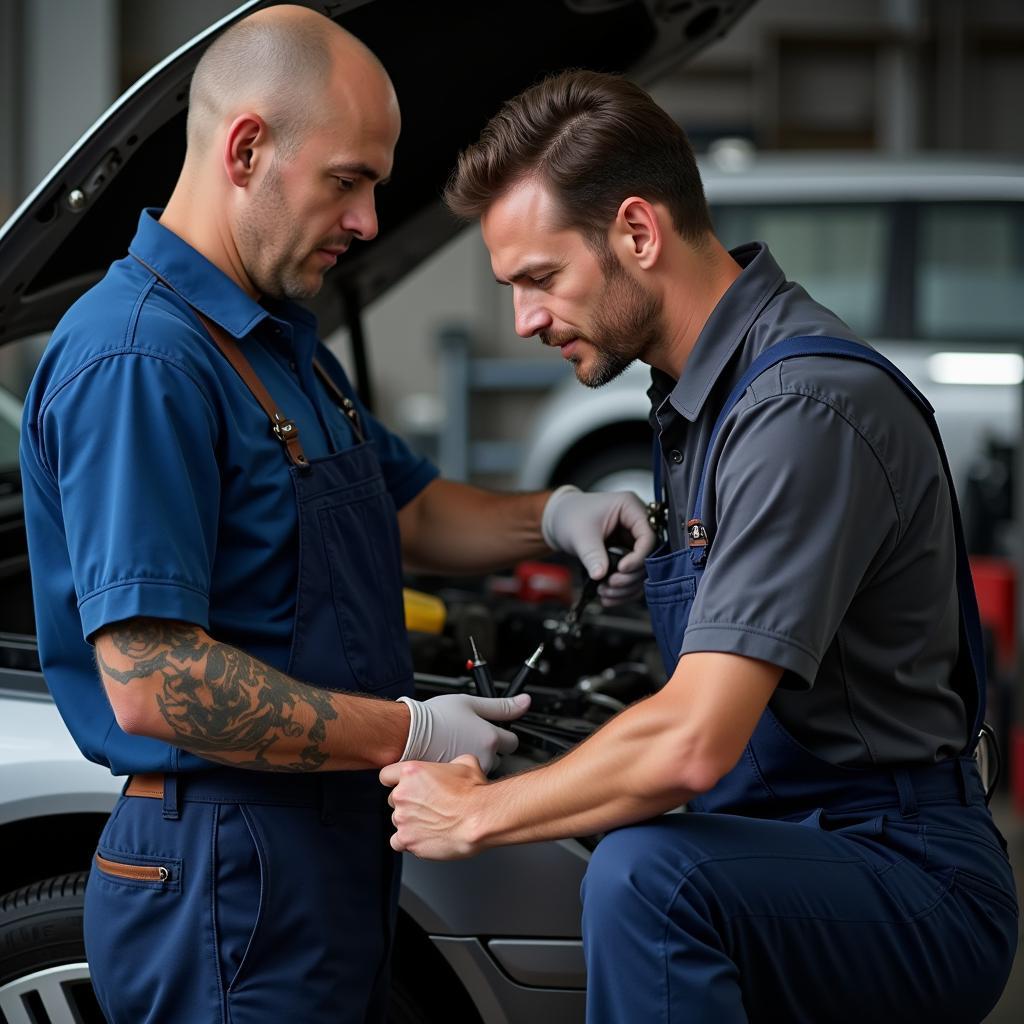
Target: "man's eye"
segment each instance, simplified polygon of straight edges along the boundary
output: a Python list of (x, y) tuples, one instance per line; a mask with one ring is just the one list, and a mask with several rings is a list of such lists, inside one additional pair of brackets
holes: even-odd
[(549, 273), (533, 279), (533, 283), (538, 287), (545, 288), (550, 284), (553, 278), (553, 273)]
[(351, 191), (355, 184), (353, 180), (336, 176), (336, 181), (340, 190), (345, 191)]

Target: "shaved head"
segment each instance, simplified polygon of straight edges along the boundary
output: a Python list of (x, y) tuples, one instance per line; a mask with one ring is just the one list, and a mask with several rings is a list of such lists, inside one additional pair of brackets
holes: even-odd
[(317, 294), (325, 274), (355, 240), (372, 240), (378, 230), (375, 189), (389, 179), (402, 121), (394, 87), (381, 63), (363, 43), (323, 15), (300, 5), (275, 3), (233, 24), (209, 46), (196, 68), (191, 85), (186, 158), (174, 190), (159, 220), (209, 259), (251, 295), (303, 299)]
[(187, 126), (188, 147), (192, 154), (203, 153), (217, 136), (218, 128), (238, 112), (248, 108), (260, 114), (269, 128), (280, 157), (289, 160), (311, 131), (328, 115), (329, 87), (334, 61), (345, 58), (367, 61), (385, 73), (375, 57), (364, 45), (325, 16), (302, 6), (280, 5), (260, 11), (236, 23), (213, 42), (198, 63), (191, 82)]

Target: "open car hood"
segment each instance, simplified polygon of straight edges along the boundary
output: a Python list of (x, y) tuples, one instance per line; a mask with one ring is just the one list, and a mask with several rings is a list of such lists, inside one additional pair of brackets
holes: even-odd
[[(643, 83), (693, 55), (724, 33), (756, 0), (522, 0), (428, 5), (417, 0), (341, 0), (306, 4), (332, 17), (368, 44), (384, 63), (394, 82), (404, 117), (392, 181), (379, 197), (380, 236), (372, 244), (355, 246), (327, 276), (326, 285), (314, 306), (326, 334), (388, 288), (458, 231), (460, 225), (444, 210), (439, 197), (459, 151), (472, 141), (502, 102), (550, 72), (574, 66), (626, 73)], [(191, 73), (208, 42), (236, 20), (271, 3), (253, 0), (191, 40), (141, 79), (98, 120), (0, 230), (0, 342), (51, 329), (70, 304), (101, 277), (109, 263), (125, 254), (142, 208), (166, 204), (184, 156), (186, 107)]]

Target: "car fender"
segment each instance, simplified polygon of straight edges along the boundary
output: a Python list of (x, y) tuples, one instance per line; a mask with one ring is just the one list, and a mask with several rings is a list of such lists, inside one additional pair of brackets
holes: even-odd
[(566, 454), (582, 440), (604, 427), (623, 422), (647, 423), (650, 407), (646, 392), (650, 383), (649, 368), (638, 362), (633, 364), (619, 377), (599, 389), (585, 387), (573, 378), (557, 386), (545, 400), (524, 448), (525, 456), (516, 484), (521, 489), (535, 490), (550, 486), (556, 469)]
[(64, 725), (54, 704), (47, 698), (36, 699), (0, 698), (0, 824), (36, 817), (69, 813), (109, 813), (125, 780), (111, 775), (106, 767), (90, 762), (82, 756)]

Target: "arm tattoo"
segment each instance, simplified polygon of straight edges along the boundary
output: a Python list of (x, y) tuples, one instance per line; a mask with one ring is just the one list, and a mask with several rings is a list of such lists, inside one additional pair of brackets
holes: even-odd
[[(321, 767), (330, 757), (322, 748), (326, 738), (326, 722), (338, 717), (328, 692), (296, 681), (234, 647), (201, 639), (195, 627), (170, 621), (135, 619), (113, 628), (109, 635), (118, 651), (134, 662), (125, 672), (108, 665), (96, 649), (98, 666), (107, 677), (123, 685), (159, 674), (163, 679), (156, 699), (161, 715), (174, 732), (177, 744), (206, 758), (230, 765), (264, 770), (307, 771)], [(306, 741), (296, 754), (283, 753), (279, 740)], [(313, 723), (308, 728), (294, 712), (303, 704), (313, 711)], [(224, 756), (229, 753), (252, 755), (250, 761)], [(295, 742), (284, 744), (286, 750), (295, 747)]]

